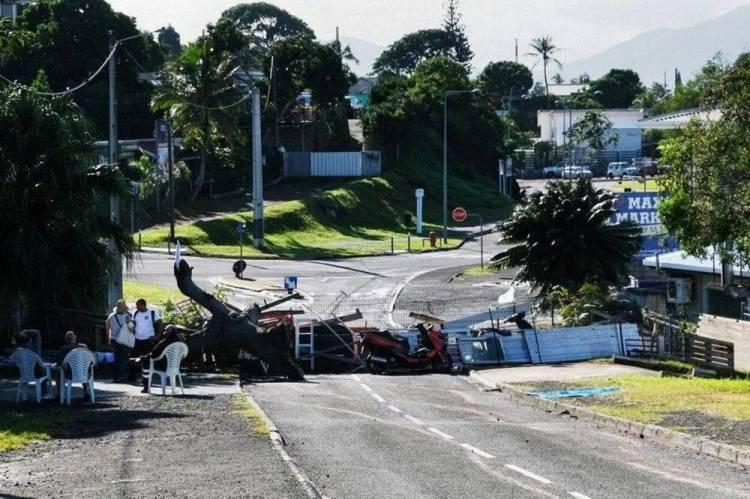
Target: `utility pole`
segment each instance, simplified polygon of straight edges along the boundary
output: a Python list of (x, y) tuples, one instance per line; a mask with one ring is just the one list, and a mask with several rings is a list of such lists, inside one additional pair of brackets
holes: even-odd
[(518, 47), (518, 40), (516, 37), (515, 42), (515, 62), (518, 63), (519, 54)]
[(260, 93), (258, 87), (253, 87), (252, 92), (252, 160), (253, 198), (252, 202), (253, 214), (253, 225), (254, 243), (257, 248), (262, 248), (264, 245), (264, 225), (263, 202), (263, 186), (261, 126), (261, 116)]
[[(112, 54), (109, 63), (109, 154), (108, 161), (111, 167), (117, 168), (119, 163), (118, 144), (117, 115), (116, 74), (116, 54)], [(122, 272), (122, 257), (115, 243), (114, 238), (110, 238), (108, 243), (109, 249), (114, 261), (114, 265), (108, 280), (108, 309), (112, 308), (118, 300), (122, 298), (123, 291)], [(119, 211), (119, 197), (113, 193), (110, 197), (110, 221), (118, 225), (120, 220)], [(109, 45), (110, 51), (116, 50), (118, 42), (115, 40), (113, 32), (109, 30)]]
[[(167, 130), (168, 156), (168, 166), (170, 201), (170, 239), (174, 244), (175, 240), (175, 193), (174, 176), (173, 153), (173, 137), (171, 123), (168, 123)], [(158, 153), (158, 142), (157, 144), (157, 155)]]
[(448, 149), (448, 119), (447, 115), (448, 105), (448, 100), (449, 92), (444, 92), (444, 132), (443, 155), (443, 240), (444, 244), (447, 244), (448, 234), (447, 224), (448, 210), (447, 177)]

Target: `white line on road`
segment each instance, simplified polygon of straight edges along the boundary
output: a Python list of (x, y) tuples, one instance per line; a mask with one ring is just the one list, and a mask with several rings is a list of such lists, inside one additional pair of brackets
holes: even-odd
[(447, 440), (454, 440), (454, 437), (443, 432), (435, 428), (431, 427), (428, 428), (429, 431), (446, 439)]
[(385, 399), (378, 394), (373, 392), (370, 392), (371, 397), (372, 397), (377, 401), (380, 403), (385, 403)]
[(576, 499), (591, 499), (590, 497), (580, 493), (576, 492), (568, 492), (570, 493), (568, 494)]
[(392, 405), (389, 405), (388, 408), (389, 409), (394, 412), (399, 414), (403, 412), (398, 408)]
[(541, 476), (529, 471), (517, 466), (510, 464), (506, 464), (505, 467), (517, 472), (521, 474), (537, 481), (544, 484), (551, 484), (551, 481)]
[(361, 382), (361, 378), (357, 375), (352, 375), (352, 377), (355, 381), (360, 382)]
[(408, 420), (417, 425), (423, 426), (425, 423), (418, 419), (407, 414), (403, 416)]
[(372, 390), (368, 385), (361, 383), (360, 382), (361, 387), (366, 391), (368, 392), (372, 392)]
[(462, 447), (470, 451), (471, 452), (488, 459), (493, 459), (496, 457), (479, 449), (471, 445), (466, 443), (462, 443), (461, 446)]

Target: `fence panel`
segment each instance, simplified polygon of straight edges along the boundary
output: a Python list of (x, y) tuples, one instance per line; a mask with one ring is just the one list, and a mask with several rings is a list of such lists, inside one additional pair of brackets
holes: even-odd
[(358, 177), (362, 176), (362, 154), (359, 152), (338, 152), (334, 153), (311, 153), (311, 176), (318, 177)]
[(284, 166), (283, 173), (284, 177), (309, 177), (311, 174), (311, 158), (309, 152), (284, 152)]

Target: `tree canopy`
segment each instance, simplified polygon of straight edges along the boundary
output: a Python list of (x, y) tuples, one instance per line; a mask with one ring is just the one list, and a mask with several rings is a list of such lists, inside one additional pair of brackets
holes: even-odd
[(527, 94), (533, 85), (533, 76), (529, 68), (524, 65), (510, 61), (502, 61), (498, 62), (492, 62), (487, 65), (479, 76), (477, 82), (485, 94), (491, 95), (494, 101), (499, 102), (503, 97), (513, 96), (517, 98)]
[(531, 194), (525, 203), (518, 206), (512, 217), (501, 225), (501, 236), (500, 243), (513, 245), (493, 258), (496, 266), (504, 268), (521, 267), (515, 279), (529, 283), (545, 295), (559, 286), (575, 292), (588, 282), (601, 286), (617, 283), (627, 273), (627, 266), (640, 246), (640, 229), (630, 221), (612, 226), (610, 222), (617, 196), (609, 191), (594, 188), (589, 179), (582, 179), (575, 183), (560, 181), (549, 183), (546, 192), (538, 191)]
[(586, 93), (592, 96), (606, 109), (625, 109), (631, 107), (635, 99), (643, 90), (643, 86), (637, 73), (628, 69), (611, 69), (606, 75), (590, 83)]
[(612, 123), (601, 111), (587, 111), (582, 119), (578, 121), (566, 131), (567, 137), (571, 140), (571, 144), (577, 146), (584, 143), (591, 151), (601, 152), (611, 144), (615, 144), (619, 141), (619, 137), (617, 133), (612, 132)]
[(666, 139), (661, 144), (662, 162), (671, 166), (662, 182), (668, 197), (659, 206), (662, 221), (668, 230), (676, 235), (683, 250), (694, 255), (704, 255), (706, 247), (717, 246), (726, 260), (735, 247), (746, 255), (750, 250), (750, 89), (750, 54), (742, 54), (734, 65), (714, 75), (714, 82), (705, 92), (702, 102), (706, 109), (722, 109), (721, 120), (714, 122), (697, 118), (678, 136)]
[[(24, 8), (16, 23), (16, 29), (31, 34), (31, 42), (16, 47), (0, 64), (0, 73), (26, 85), (35, 78), (40, 69), (44, 71), (52, 89), (64, 90), (82, 82), (97, 70), (109, 53), (109, 30), (116, 40), (140, 34), (132, 17), (113, 11), (106, 0), (40, 0)], [(151, 35), (127, 41), (117, 53), (119, 101), (119, 131), (122, 138), (136, 138), (152, 135), (154, 115), (149, 110), (151, 85), (138, 79), (138, 72), (158, 70), (163, 60), (162, 52)], [(108, 129), (108, 85), (106, 72), (73, 96), (93, 123), (96, 137), (105, 137)], [(13, 31), (1, 30), (0, 35), (0, 48), (8, 43), (2, 40), (16, 36)]]
[(421, 62), (437, 56), (451, 57), (454, 41), (452, 35), (443, 29), (427, 29), (408, 34), (394, 43), (378, 57), (373, 66), (373, 71), (377, 74), (392, 72), (400, 74), (411, 74)]
[(452, 38), (453, 52), (452, 56), (458, 62), (464, 65), (467, 69), (471, 69), (471, 62), (474, 55), (465, 32), (465, 28), (462, 22), (462, 16), (459, 10), (459, 0), (447, 0), (445, 6), (445, 12), (443, 20), (443, 28)]
[(550, 98), (549, 91), (548, 70), (549, 64), (554, 64), (559, 68), (563, 67), (561, 63), (555, 56), (560, 50), (553, 42), (551, 37), (549, 35), (531, 40), (530, 47), (532, 51), (526, 54), (538, 59), (537, 63), (541, 62), (543, 67), (544, 83), (545, 91), (549, 105)]
[(48, 98), (12, 85), (0, 85), (0, 218), (0, 258), (5, 263), (0, 288), (0, 331), (25, 327), (45, 327), (51, 306), (97, 310), (106, 305), (105, 287), (107, 271), (114, 268), (114, 259), (107, 246), (106, 238), (113, 237), (119, 250), (129, 258), (134, 246), (131, 238), (121, 226), (109, 221), (109, 194), (125, 192), (122, 179), (117, 171), (108, 167), (91, 167), (90, 155), (93, 139), (89, 126), (79, 107), (68, 98)]

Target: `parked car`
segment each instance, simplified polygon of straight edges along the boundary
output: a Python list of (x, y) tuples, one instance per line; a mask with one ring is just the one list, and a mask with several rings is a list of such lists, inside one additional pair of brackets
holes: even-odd
[(639, 158), (633, 158), (632, 162), (632, 166), (638, 168), (641, 175), (644, 176), (656, 176), (658, 173), (658, 162), (652, 158), (646, 157)]
[(627, 167), (623, 172), (623, 174), (621, 178), (632, 178), (641, 177), (640, 169), (638, 167), (634, 167), (630, 166), (632, 167)]
[(630, 163), (626, 162), (612, 162), (608, 164), (607, 173), (607, 177), (611, 179), (618, 177), (622, 178), (624, 174), (624, 170), (630, 167)]
[(561, 178), (569, 179), (588, 178), (592, 178), (593, 174), (590, 169), (586, 167), (578, 166), (568, 166), (563, 169), (561, 174)]
[(549, 166), (544, 168), (543, 171), (545, 178), (561, 178), (563, 169), (566, 165), (562, 162), (555, 165)]

